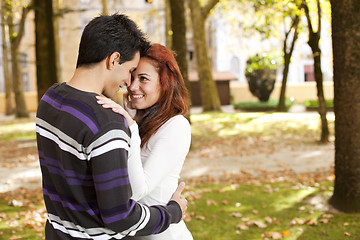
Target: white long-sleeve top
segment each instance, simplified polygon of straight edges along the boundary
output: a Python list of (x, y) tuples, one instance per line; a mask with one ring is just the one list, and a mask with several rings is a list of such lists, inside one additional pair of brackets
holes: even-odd
[[(139, 135), (138, 126), (135, 122), (130, 128), (132, 134), (130, 144), (130, 149), (128, 167), (130, 183), (133, 193), (132, 198), (135, 200), (147, 205), (162, 204), (168, 203), (177, 188), (181, 170), (185, 159), (190, 147), (191, 137), (191, 129), (188, 120), (181, 115), (177, 115), (170, 119), (160, 127), (156, 133), (151, 136), (147, 145), (140, 149), (141, 140)], [(171, 225), (167, 230), (160, 234), (142, 237), (135, 237), (131, 239), (161, 240), (192, 240), (193, 237), (182, 220), (180, 223)]]

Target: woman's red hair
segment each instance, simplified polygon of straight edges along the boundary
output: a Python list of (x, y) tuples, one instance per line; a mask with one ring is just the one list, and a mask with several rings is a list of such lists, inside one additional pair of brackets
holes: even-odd
[(159, 75), (160, 87), (161, 89), (160, 96), (156, 104), (145, 110), (137, 110), (138, 114), (143, 116), (139, 123), (141, 142), (141, 147), (147, 144), (151, 136), (167, 121), (171, 118), (177, 115), (182, 115), (187, 117), (189, 113), (189, 102), (188, 93), (182, 76), (178, 65), (172, 52), (164, 46), (160, 44), (152, 44), (146, 54), (141, 58), (146, 58), (150, 60), (149, 62), (155, 67)]

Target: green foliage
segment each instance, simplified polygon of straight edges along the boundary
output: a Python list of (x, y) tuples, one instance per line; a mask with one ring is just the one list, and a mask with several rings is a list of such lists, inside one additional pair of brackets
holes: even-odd
[(246, 75), (253, 72), (253, 71), (261, 69), (276, 69), (277, 67), (278, 57), (273, 53), (262, 53), (261, 55), (257, 54), (254, 56), (248, 58), (247, 63), (245, 71), (245, 75)]
[[(253, 101), (247, 102), (243, 102), (233, 103), (234, 108), (237, 109), (245, 111), (255, 111), (259, 112), (264, 111), (273, 111), (277, 108), (278, 104), (278, 99), (272, 99), (266, 102)], [(293, 104), (293, 99), (286, 99), (285, 104), (287, 109), (291, 109), (290, 108)]]

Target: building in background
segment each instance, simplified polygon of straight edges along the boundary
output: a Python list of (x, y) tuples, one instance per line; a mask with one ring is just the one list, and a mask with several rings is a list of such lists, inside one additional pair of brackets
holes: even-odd
[[(278, 39), (263, 40), (255, 34), (250, 34), (240, 27), (241, 15), (235, 13), (232, 19), (225, 18), (220, 14), (215, 9), (209, 17), (206, 25), (209, 54), (213, 70), (217, 72), (229, 71), (236, 75), (237, 79), (236, 83), (247, 91), (247, 85), (244, 73), (248, 57), (260, 52), (275, 50), (282, 51), (282, 42)], [(72, 76), (76, 63), (78, 46), (83, 28), (93, 18), (102, 13), (102, 0), (57, 0), (60, 4), (60, 14), (57, 14), (59, 53), (60, 81), (68, 81)], [(137, 23), (142, 30), (148, 35), (150, 41), (165, 44), (165, 7), (164, 0), (151, 1), (147, 0), (108, 0), (108, 14), (117, 12), (126, 14)], [(37, 106), (36, 85), (34, 13), (29, 12), (25, 26), (25, 33), (21, 43), (20, 52), (20, 57), (24, 89), (29, 111), (35, 111)], [(288, 85), (295, 84), (302, 84), (308, 81), (314, 81), (312, 53), (310, 48), (307, 44), (307, 33), (303, 33), (299, 38), (294, 51), (288, 79)], [(332, 51), (329, 21), (323, 21), (321, 44), (322, 54), (322, 68), (324, 76), (324, 81), (332, 81)], [(189, 71), (192, 72), (196, 71), (196, 64), (192, 39), (192, 31), (189, 25), (187, 35), (188, 49)], [(0, 114), (5, 111), (4, 95), (5, 89), (3, 75), (2, 58), (0, 64)], [(281, 82), (282, 70), (279, 67), (277, 80)], [(239, 94), (243, 99), (248, 95)]]

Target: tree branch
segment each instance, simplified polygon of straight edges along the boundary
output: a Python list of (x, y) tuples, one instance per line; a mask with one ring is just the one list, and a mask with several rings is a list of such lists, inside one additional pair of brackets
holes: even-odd
[(204, 19), (206, 19), (206, 18), (210, 12), (215, 6), (219, 1), (220, 0), (208, 0), (206, 4), (207, 5), (205, 5), (201, 8), (201, 12)]
[(320, 39), (321, 29), (321, 18), (322, 14), (321, 13), (320, 0), (317, 0), (318, 17), (318, 31), (317, 31)]
[(303, 0), (301, 6), (304, 9), (308, 24), (309, 30), (313, 35), (314, 33), (312, 25), (310, 16), (309, 11), (308, 4), (307, 6), (306, 0)]
[(32, 0), (28, 6), (24, 7), (23, 6), (21, 18), (19, 24), (19, 30), (16, 37), (14, 39), (14, 45), (16, 49), (20, 44), (20, 43), (25, 31), (25, 23), (27, 15), (28, 14), (30, 10), (33, 5), (33, 0)]

